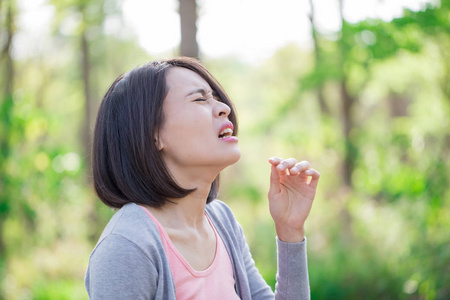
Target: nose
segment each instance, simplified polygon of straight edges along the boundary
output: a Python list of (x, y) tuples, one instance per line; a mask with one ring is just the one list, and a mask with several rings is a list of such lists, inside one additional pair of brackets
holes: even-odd
[(220, 117), (221, 116), (227, 117), (230, 113), (231, 112), (231, 108), (225, 103), (220, 101), (216, 101), (215, 110), (215, 115), (216, 115)]

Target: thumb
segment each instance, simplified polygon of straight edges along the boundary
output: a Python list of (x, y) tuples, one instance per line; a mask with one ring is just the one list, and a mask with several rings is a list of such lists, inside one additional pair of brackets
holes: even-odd
[(280, 180), (280, 175), (275, 165), (271, 165), (270, 184), (269, 191), (269, 195), (271, 195), (276, 194), (280, 192), (280, 186), (279, 182)]

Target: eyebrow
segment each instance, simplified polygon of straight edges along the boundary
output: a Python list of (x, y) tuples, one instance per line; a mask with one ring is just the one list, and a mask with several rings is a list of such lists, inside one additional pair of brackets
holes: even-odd
[[(196, 89), (187, 94), (186, 97), (191, 95), (199, 93), (199, 94), (204, 95), (208, 94), (210, 92), (206, 92), (205, 89), (201, 88), (197, 88), (199, 89)], [(212, 90), (211, 92), (213, 93)]]

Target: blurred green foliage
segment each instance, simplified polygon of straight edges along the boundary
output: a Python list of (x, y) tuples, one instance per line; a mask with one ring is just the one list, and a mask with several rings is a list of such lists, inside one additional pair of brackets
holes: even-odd
[[(270, 156), (291, 157), (309, 160), (322, 174), (319, 190), (307, 227), (310, 284), (313, 299), (448, 299), (450, 295), (450, 52), (450, 2), (442, 1), (440, 5), (419, 11), (405, 11), (404, 16), (390, 22), (367, 20), (356, 24), (344, 22), (341, 31), (330, 36), (317, 31), (316, 46), (320, 60), (314, 60), (315, 54), (292, 45), (281, 49), (272, 57), (259, 65), (248, 65), (234, 58), (204, 59), (204, 63), (219, 80), (235, 102), (240, 122), (241, 161), (223, 172), (220, 198), (229, 203), (244, 229), (258, 267), (271, 287), (275, 284), (276, 260), (275, 233), (266, 202), (269, 170), (267, 160)], [(87, 299), (83, 279), (89, 255), (103, 228), (113, 213), (96, 199), (90, 185), (88, 145), (84, 139), (86, 120), (86, 94), (92, 99), (92, 117), (104, 91), (117, 75), (152, 58), (143, 52), (128, 31), (112, 36), (104, 33), (102, 25), (108, 17), (120, 15), (112, 1), (54, 1), (55, 9), (50, 48), (16, 59), (8, 49), (2, 49), (0, 117), (0, 299)], [(88, 58), (89, 84), (87, 91), (82, 58)], [(7, 63), (8, 58), (14, 63), (13, 82), (9, 82)], [(18, 16), (15, 1), (9, 0), (11, 15)], [(15, 19), (2, 18), (2, 28), (9, 28), (7, 22)], [(79, 20), (70, 32), (64, 25)], [(0, 13), (7, 16), (8, 5), (2, 5)], [(87, 48), (83, 48), (82, 40), (87, 40)]]

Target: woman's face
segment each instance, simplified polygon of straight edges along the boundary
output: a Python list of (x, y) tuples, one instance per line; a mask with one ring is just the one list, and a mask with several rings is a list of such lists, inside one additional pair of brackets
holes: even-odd
[(165, 161), (169, 168), (186, 169), (206, 168), (221, 169), (238, 161), (240, 157), (237, 137), (232, 136), (232, 123), (227, 119), (231, 108), (217, 99), (208, 83), (198, 74), (185, 68), (177, 67), (171, 67), (166, 74), (168, 92), (163, 104), (164, 122), (159, 134), (158, 145)]

